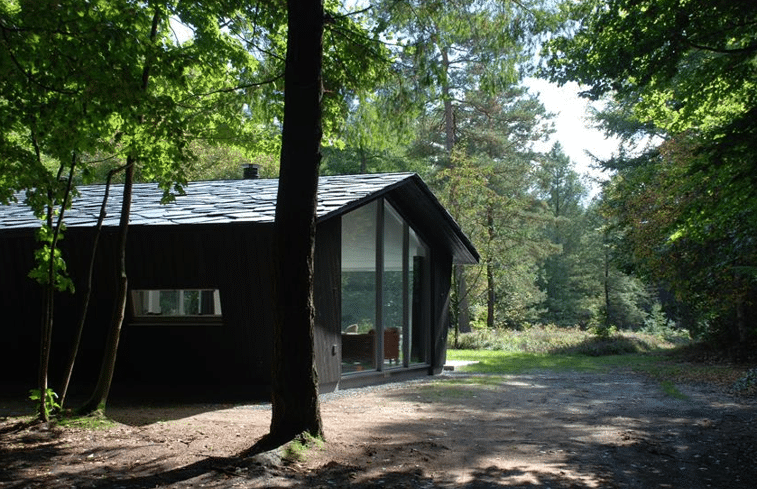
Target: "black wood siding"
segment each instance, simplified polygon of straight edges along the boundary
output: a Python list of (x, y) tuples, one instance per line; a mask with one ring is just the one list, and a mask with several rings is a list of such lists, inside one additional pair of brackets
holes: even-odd
[(446, 361), (446, 346), (450, 323), (450, 301), (451, 287), (452, 257), (440, 249), (432, 249), (431, 255), (432, 269), (431, 277), (432, 291), (432, 312), (433, 318), (431, 326), (432, 344), (432, 353), (431, 365), (432, 373), (437, 374), (441, 372)]
[(322, 392), (334, 390), (341, 376), (341, 327), (341, 218), (335, 218), (321, 223), (317, 226), (315, 257), (315, 275), (314, 300), (316, 311), (314, 343), (319, 384)]
[[(269, 386), (272, 341), (271, 252), (271, 226), (247, 223), (242, 225), (198, 226), (132, 227), (129, 232), (127, 266), (130, 289), (193, 288), (216, 288), (220, 289), (223, 320), (222, 326), (172, 325), (134, 325), (131, 320), (131, 301), (127, 306), (127, 316), (122, 332), (114, 380), (114, 394), (122, 387), (193, 386), (214, 395), (229, 389), (261, 395)], [(4, 311), (14, 311), (15, 321), (5, 321), (0, 358), (0, 383), (33, 387), (36, 379), (40, 325), (41, 295), (39, 286), (25, 277), (32, 265), (33, 236), (26, 234), (0, 240), (0, 252), (3, 258), (1, 303)], [(84, 394), (92, 387), (99, 369), (106, 331), (110, 323), (115, 286), (113, 267), (116, 238), (113, 229), (106, 229), (100, 239), (90, 307), (73, 381)], [(77, 295), (57, 294), (50, 376), (51, 388), (59, 388), (63, 368), (80, 314), (85, 272), (88, 265), (92, 239), (92, 229), (69, 228), (62, 246), (69, 270), (77, 286)]]

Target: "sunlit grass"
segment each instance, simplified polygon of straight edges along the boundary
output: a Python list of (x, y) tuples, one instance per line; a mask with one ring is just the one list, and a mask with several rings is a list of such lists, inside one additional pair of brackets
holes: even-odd
[(501, 330), (479, 329), (470, 333), (460, 334), (456, 341), (452, 334), (449, 339), (449, 347), (454, 348), (455, 344), (461, 349), (502, 351), (516, 353), (551, 354), (580, 354), (596, 356), (635, 353), (642, 353), (674, 349), (678, 344), (690, 342), (685, 334), (674, 338), (657, 335), (634, 332), (615, 332), (604, 335), (597, 335), (590, 331), (577, 328), (562, 328), (548, 325), (531, 327), (523, 330)]
[(551, 354), (521, 353), (486, 350), (448, 350), (447, 357), (451, 360), (465, 360), (479, 362), (468, 366), (459, 367), (455, 370), (472, 373), (501, 374), (514, 374), (537, 370), (572, 371), (603, 372), (618, 368), (642, 368), (653, 364), (660, 360), (655, 357), (643, 354), (612, 355), (606, 356), (593, 356), (577, 354)]
[(624, 332), (611, 334), (607, 337), (600, 337), (587, 331), (549, 327), (541, 327), (523, 331), (478, 331), (464, 337), (462, 343), (472, 346), (467, 349), (447, 349), (448, 360), (464, 360), (478, 362), (468, 366), (456, 367), (456, 371), (477, 374), (489, 374), (481, 378), (493, 377), (485, 382), (477, 378), (467, 378), (465, 382), (476, 382), (485, 385), (494, 385), (501, 382), (501, 376), (540, 371), (610, 373), (622, 368), (645, 375), (658, 381), (662, 390), (672, 397), (683, 399), (687, 397), (677, 389), (676, 384), (698, 382), (712, 383), (729, 388), (746, 374), (748, 368), (724, 363), (707, 363), (692, 361), (692, 345), (685, 337), (669, 339), (654, 335)]
[(116, 426), (116, 422), (100, 414), (93, 414), (95, 415), (79, 416), (63, 416), (57, 419), (57, 425), (62, 427), (82, 429), (84, 430), (95, 431), (107, 430)]

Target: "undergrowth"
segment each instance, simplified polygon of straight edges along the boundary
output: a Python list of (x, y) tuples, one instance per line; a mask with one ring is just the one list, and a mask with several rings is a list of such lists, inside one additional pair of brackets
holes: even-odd
[(701, 350), (684, 334), (658, 334), (609, 330), (601, 334), (576, 328), (535, 327), (520, 331), (480, 330), (461, 335), (459, 339), (460, 349), (448, 348), (447, 357), (452, 360), (470, 360), (478, 363), (461, 369), (470, 372), (492, 374), (516, 374), (534, 370), (587, 371), (603, 372), (616, 368), (628, 368), (647, 375), (659, 381), (663, 389), (674, 398), (681, 394), (675, 388), (675, 383), (688, 382), (704, 382), (718, 385), (723, 388), (742, 395), (757, 395), (757, 367), (736, 364), (695, 353)]
[[(519, 331), (482, 329), (459, 335), (457, 348), (468, 350), (492, 350), (517, 353), (556, 354), (578, 354), (594, 356), (615, 355), (633, 353), (644, 353), (674, 348), (677, 345), (688, 342), (688, 335), (682, 334), (677, 337), (645, 333), (623, 332), (612, 329), (602, 330), (602, 334), (577, 328), (561, 328), (549, 326), (536, 326)], [(454, 348), (453, 340), (451, 336), (449, 348)]]

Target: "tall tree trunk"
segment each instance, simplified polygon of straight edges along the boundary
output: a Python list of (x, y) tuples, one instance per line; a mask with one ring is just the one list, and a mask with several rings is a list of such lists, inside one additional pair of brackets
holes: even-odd
[(442, 88), (443, 93), (445, 138), (445, 148), (448, 156), (451, 154), (456, 142), (455, 137), (454, 114), (453, 110), (452, 97), (450, 88), (448, 75), (450, 63), (448, 49), (440, 46), (445, 77)]
[(272, 378), (272, 422), (265, 444), (276, 447), (306, 433), (318, 437), (323, 436), (318, 395), (317, 373), (315, 369), (314, 334), (313, 271), (318, 174), (321, 155), (322, 40), (324, 20), (322, 0), (288, 0), (288, 28), (285, 76), (285, 101), (279, 183), (275, 221), (275, 321)]
[[(494, 328), (495, 293), (494, 269), (492, 253), (489, 252), (486, 261), (487, 287), (487, 326), (490, 330)], [(492, 205), (490, 204), (487, 208), (487, 230), (489, 241), (489, 243), (492, 243), (495, 237), (494, 220), (494, 214)]]
[(127, 159), (123, 192), (123, 196), (119, 227), (117, 266), (117, 293), (115, 299), (112, 317), (106, 340), (103, 359), (96, 386), (90, 398), (79, 410), (80, 414), (87, 414), (97, 411), (103, 411), (105, 407), (109, 393), (115, 368), (116, 359), (121, 330), (125, 313), (128, 289), (128, 283), (126, 269), (126, 249), (128, 226), (130, 215), (135, 162), (135, 158), (130, 155)]
[(609, 274), (610, 276), (610, 266), (609, 245), (605, 243), (604, 266), (604, 287), (605, 309), (605, 318), (604, 324), (606, 328), (610, 328), (612, 324), (611, 323), (611, 312)]
[(94, 264), (100, 235), (104, 219), (106, 216), (106, 209), (112, 177), (116, 173), (127, 168), (123, 166), (108, 172), (103, 199), (101, 205), (100, 213), (96, 227), (89, 264), (85, 289), (83, 293), (83, 303), (77, 330), (71, 349), (68, 362), (65, 369), (63, 383), (61, 391), (60, 405), (63, 409), (66, 400), (72, 374), (79, 349), (84, 326), (88, 312), (88, 308), (91, 295)]
[[(448, 74), (450, 63), (448, 49), (443, 46), (439, 46), (442, 55), (443, 69), (445, 73), (445, 79), (442, 86), (444, 112), (445, 148), (449, 161), (448, 165), (452, 167), (451, 158), (452, 152), (456, 144), (454, 112), (451, 90), (449, 83)], [(457, 280), (454, 282), (457, 284), (456, 293), (459, 297), (456, 314), (457, 318), (456, 331), (467, 332), (471, 332), (466, 282), (464, 273), (464, 269), (462, 265), (454, 265), (453, 272)]]

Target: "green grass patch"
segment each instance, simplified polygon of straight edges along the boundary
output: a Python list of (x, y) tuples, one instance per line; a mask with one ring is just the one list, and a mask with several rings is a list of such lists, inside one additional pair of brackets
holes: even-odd
[(447, 357), (451, 360), (465, 360), (479, 362), (468, 366), (457, 367), (457, 370), (472, 373), (495, 374), (516, 374), (536, 370), (573, 371), (602, 372), (617, 368), (626, 368), (643, 367), (658, 361), (654, 356), (639, 354), (600, 356), (593, 356), (578, 354), (553, 354), (519, 353), (501, 351), (481, 350), (448, 350)]
[(57, 426), (69, 428), (73, 428), (92, 431), (99, 431), (111, 429), (118, 424), (100, 413), (95, 414), (86, 416), (62, 416), (58, 418), (56, 422)]
[(304, 433), (306, 434), (299, 435), (285, 446), (282, 458), (289, 463), (304, 462), (307, 458), (307, 454), (314, 449), (321, 449), (324, 445), (324, 439)]
[[(550, 354), (575, 354), (597, 356), (652, 352), (672, 349), (682, 342), (681, 337), (673, 340), (665, 336), (632, 332), (618, 332), (612, 329), (601, 335), (577, 328), (560, 328), (548, 325), (531, 327), (523, 330), (496, 330), (482, 329), (459, 335), (456, 346), (461, 349), (501, 351), (515, 353)], [(454, 335), (450, 335), (450, 349), (454, 348)]]
[(664, 380), (660, 382), (661, 389), (669, 396), (678, 399), (687, 400), (690, 398), (681, 392), (680, 392), (673, 382), (669, 380)]

